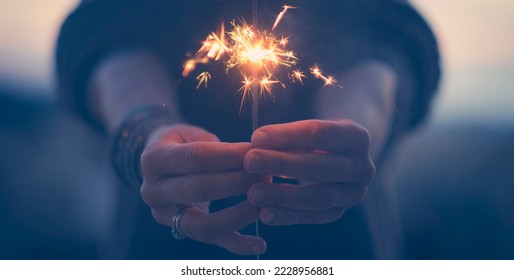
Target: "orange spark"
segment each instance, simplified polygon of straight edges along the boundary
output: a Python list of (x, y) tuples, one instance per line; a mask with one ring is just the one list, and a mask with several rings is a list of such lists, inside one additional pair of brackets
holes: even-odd
[(289, 43), (288, 38), (289, 37), (283, 37), (279, 40), (279, 44), (283, 47), (284, 47)]
[(284, 5), (282, 10), (277, 17), (275, 22), (271, 30), (273, 31), (278, 25), (281, 21), (285, 14), (287, 13), (288, 9), (296, 9), (297, 7), (286, 5)]
[(303, 79), (307, 77), (305, 75), (302, 71), (298, 69), (293, 71), (292, 70), (291, 77), (290, 75), (292, 81), (295, 83), (298, 82), (302, 84), (303, 86)]
[(270, 80), (271, 77), (266, 77), (262, 78), (259, 84), (259, 91), (260, 95), (263, 95), (265, 93), (272, 95), (271, 91), (271, 87), (275, 84), (276, 84), (280, 82), (277, 80)]
[(189, 76), (189, 74), (195, 70), (197, 64), (208, 64), (212, 59), (217, 60), (221, 59), (221, 58), (228, 49), (225, 42), (225, 32), (224, 23), (221, 23), (218, 33), (212, 32), (205, 40), (200, 48), (194, 56), (194, 57), (186, 61), (183, 66), (183, 70), (182, 75), (185, 77)]
[(245, 100), (248, 95), (253, 93), (252, 91), (253, 87), (255, 84), (253, 78), (251, 77), (245, 76), (243, 73), (243, 79), (242, 83), (243, 85), (240, 89), (239, 91), (242, 92), (243, 96), (243, 100)]
[(325, 76), (322, 72), (318, 65), (315, 64), (315, 65), (310, 68), (311, 72), (311, 73), (315, 78), (323, 80), (325, 82), (324, 87), (332, 85), (334, 85), (338, 82), (337, 81), (334, 76)]
[(188, 76), (193, 70), (194, 72), (195, 67), (195, 63), (188, 61), (184, 63), (182, 75), (184, 77)]
[(325, 85), (323, 86), (335, 85), (333, 84), (337, 83), (337, 81), (334, 76), (328, 76), (325, 81)]
[(196, 77), (196, 80), (198, 80), (197, 88), (198, 90), (203, 83), (206, 89), (208, 85), (208, 81), (211, 79), (211, 75), (210, 73), (206, 71), (207, 72), (203, 72)]

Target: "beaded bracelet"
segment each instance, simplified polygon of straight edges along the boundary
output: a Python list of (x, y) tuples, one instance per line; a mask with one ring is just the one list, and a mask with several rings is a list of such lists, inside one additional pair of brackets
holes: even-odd
[(151, 132), (158, 127), (172, 123), (172, 117), (169, 111), (160, 106), (151, 105), (147, 106), (139, 106), (127, 114), (121, 123), (114, 132), (111, 140), (110, 149), (111, 163), (115, 172), (124, 184), (138, 191), (143, 182), (140, 158), (146, 144), (146, 141)]

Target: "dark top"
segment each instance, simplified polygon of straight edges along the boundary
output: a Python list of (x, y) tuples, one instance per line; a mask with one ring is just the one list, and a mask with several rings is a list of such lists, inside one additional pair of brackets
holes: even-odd
[[(250, 23), (252, 14), (252, 0), (195, 0), (181, 1), (159, 0), (90, 0), (83, 2), (64, 22), (57, 46), (57, 68), (61, 95), (64, 101), (89, 122), (94, 124), (86, 105), (86, 90), (92, 70), (106, 56), (122, 49), (143, 48), (150, 49), (164, 61), (172, 78), (179, 81), (178, 91), (181, 113), (189, 123), (203, 127), (219, 136), (224, 141), (248, 141), (251, 134), (251, 114), (246, 106), (240, 114), (240, 98), (234, 96), (241, 84), (237, 75), (222, 75), (223, 68), (212, 70), (216, 78), (209, 83), (209, 88), (197, 91), (194, 77), (182, 78), (181, 73), (186, 54), (197, 50), (201, 41), (218, 26), (220, 20), (245, 19)], [(339, 73), (365, 59), (378, 59), (386, 62), (399, 73), (400, 79), (395, 120), (390, 139), (390, 145), (399, 136), (422, 121), (428, 110), (431, 98), (436, 90), (440, 74), (438, 53), (436, 41), (429, 27), (419, 14), (404, 1), (383, 0), (325, 1), (291, 0), (286, 3), (300, 8), (286, 14), (276, 33), (290, 35), (290, 45), (298, 54), (305, 69), (316, 63), (321, 64), (327, 73)], [(313, 226), (263, 227), (262, 235), (268, 242), (268, 252), (263, 258), (310, 259), (328, 259), (396, 257), (395, 249), (386, 249), (393, 243), (395, 231), (384, 229), (383, 224), (388, 225), (387, 215), (383, 214), (383, 196), (371, 194), (365, 203), (374, 205), (351, 208), (340, 221), (327, 225)], [(120, 188), (120, 224), (115, 226), (117, 231), (108, 242), (106, 258), (166, 258), (191, 259), (239, 258), (218, 248), (189, 240), (177, 242), (173, 240), (169, 229), (159, 225), (152, 220), (149, 209), (144, 206), (136, 194)], [(312, 117), (312, 100), (323, 84), (319, 80), (309, 79), (304, 86), (290, 85), (284, 90), (277, 86), (275, 102), (265, 102), (260, 111), (261, 124), (293, 121)], [(261, 0), (259, 4), (259, 26), (271, 27), (284, 2)], [(375, 196), (381, 203), (372, 201)]]

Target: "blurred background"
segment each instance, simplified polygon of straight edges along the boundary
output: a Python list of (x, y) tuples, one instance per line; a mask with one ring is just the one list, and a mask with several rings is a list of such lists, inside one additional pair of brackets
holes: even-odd
[[(514, 38), (512, 34), (514, 3), (510, 0), (414, 0), (415, 4), (431, 24), (439, 40), (444, 59), (444, 77), (429, 120), (402, 143), (393, 167), (406, 237), (406, 246), (410, 259), (514, 259), (514, 130)], [(55, 100), (53, 61), (54, 44), (60, 24), (68, 12), (77, 4), (77, 0), (17, 1), (0, 0), (0, 144), (0, 258), (47, 259), (88, 259), (98, 257), (102, 234), (114, 221), (109, 214), (115, 198), (107, 186), (113, 178), (105, 157), (107, 145), (100, 135), (93, 133), (74, 117), (56, 109)]]

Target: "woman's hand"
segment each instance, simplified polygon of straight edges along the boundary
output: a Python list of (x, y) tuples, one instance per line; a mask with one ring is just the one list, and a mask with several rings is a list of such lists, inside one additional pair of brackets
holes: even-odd
[(237, 254), (259, 254), (264, 252), (267, 247), (263, 239), (253, 236), (245, 236), (238, 233), (240, 229), (258, 220), (259, 209), (245, 202), (215, 213), (209, 213), (208, 207), (209, 201), (245, 194), (251, 185), (260, 181), (261, 176), (251, 175), (243, 169), (243, 159), (245, 155), (251, 148), (251, 143), (221, 143), (216, 136), (200, 128), (188, 125), (175, 125), (161, 128), (155, 131), (148, 140), (146, 148), (141, 157), (141, 163), (144, 180), (141, 190), (141, 194), (144, 201), (151, 209), (152, 215), (158, 223), (172, 227), (173, 217), (184, 208), (188, 208), (181, 220), (180, 228), (187, 237), (206, 243), (217, 245)]
[(252, 143), (253, 149), (248, 152), (244, 159), (245, 170), (252, 174), (282, 176), (310, 182), (297, 186), (283, 184), (257, 183), (252, 185), (247, 194), (250, 204), (261, 208), (260, 213), (260, 218), (266, 225), (320, 224), (329, 223), (339, 219), (347, 209), (361, 201), (367, 192), (367, 187), (375, 175), (375, 168), (369, 156), (369, 136), (367, 131), (362, 127), (348, 120), (336, 121), (307, 120), (290, 123), (265, 126), (255, 131), (252, 137)]

